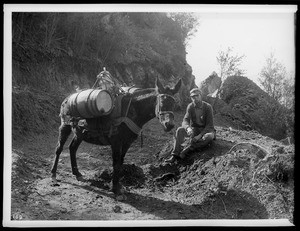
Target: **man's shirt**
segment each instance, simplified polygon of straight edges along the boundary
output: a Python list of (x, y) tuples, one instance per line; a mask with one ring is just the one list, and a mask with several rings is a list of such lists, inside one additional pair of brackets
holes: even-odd
[(193, 102), (188, 105), (186, 111), (186, 113), (183, 119), (182, 125), (184, 128), (191, 127), (197, 127), (201, 129), (201, 133), (202, 135), (209, 132), (213, 132), (215, 131), (214, 127), (213, 118), (213, 110), (211, 105), (203, 101), (197, 104)]

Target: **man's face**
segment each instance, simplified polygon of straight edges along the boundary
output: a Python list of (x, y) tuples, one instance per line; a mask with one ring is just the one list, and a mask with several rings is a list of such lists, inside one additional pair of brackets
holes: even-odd
[(195, 95), (191, 96), (191, 98), (194, 103), (198, 103), (202, 101), (202, 98), (200, 94)]

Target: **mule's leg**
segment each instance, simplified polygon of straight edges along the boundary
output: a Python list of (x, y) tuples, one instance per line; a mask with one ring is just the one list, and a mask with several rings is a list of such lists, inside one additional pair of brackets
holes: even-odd
[(120, 195), (122, 194), (121, 189), (122, 187), (119, 181), (122, 168), (121, 148), (121, 146), (119, 142), (118, 143), (111, 146), (112, 150), (113, 166), (113, 178), (112, 182), (113, 186), (112, 185), (112, 190), (115, 195)]
[(69, 125), (61, 124), (61, 126), (59, 128), (59, 135), (58, 142), (56, 146), (55, 153), (55, 158), (53, 162), (52, 169), (51, 167), (52, 178), (53, 182), (57, 184), (56, 175), (59, 158), (60, 155), (63, 149), (63, 147), (69, 136), (71, 132), (71, 126)]
[(76, 153), (78, 148), (82, 141), (82, 138), (76, 135), (75, 135), (72, 140), (69, 146), (70, 154), (71, 164), (72, 172), (76, 177), (76, 179), (80, 181), (84, 181), (84, 180), (81, 173), (79, 171), (77, 166)]
[(116, 195), (116, 199), (119, 200), (125, 200), (126, 198), (127, 197), (123, 194), (124, 192), (122, 188), (122, 186), (119, 181), (121, 177), (124, 159), (125, 155), (131, 144), (130, 142), (127, 143), (123, 145), (120, 144), (120, 142), (117, 142), (113, 144), (115, 145), (110, 146), (112, 147), (113, 167), (113, 176), (112, 185), (113, 183), (112, 190), (115, 195)]
[(125, 156), (132, 143), (133, 142), (127, 142), (129, 143), (125, 143), (122, 147), (121, 152), (121, 163), (123, 166)]

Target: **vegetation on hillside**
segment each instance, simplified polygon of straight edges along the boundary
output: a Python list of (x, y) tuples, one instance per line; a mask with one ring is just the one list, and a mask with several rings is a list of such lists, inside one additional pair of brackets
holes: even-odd
[(293, 75), (292, 73), (288, 74), (284, 65), (278, 61), (272, 52), (266, 60), (265, 66), (262, 69), (260, 75), (261, 78), (259, 80), (265, 91), (274, 99), (283, 105), (290, 110), (293, 110), (294, 106), (294, 94), (295, 88), (294, 90), (295, 85)]
[(218, 52), (218, 56), (216, 57), (219, 68), (219, 72), (220, 76), (219, 76), (222, 80), (223, 81), (229, 76), (239, 75), (242, 76), (245, 74), (245, 70), (240, 69), (240, 65), (241, 65), (245, 56), (246, 55), (241, 55), (241, 56), (237, 54), (232, 54), (233, 50), (233, 48), (232, 47), (228, 47), (226, 51), (221, 50), (221, 51)]
[[(71, 57), (75, 63), (76, 59), (81, 59), (73, 66), (81, 67), (86, 60), (97, 67), (94, 71), (94, 76), (105, 67), (114, 73), (116, 67), (123, 77), (124, 82), (130, 82), (125, 77), (125, 67), (137, 63), (141, 63), (145, 66), (150, 66), (163, 76), (169, 77), (178, 73), (180, 68), (186, 69), (183, 64), (186, 64), (185, 44), (187, 40), (193, 33), (197, 25), (197, 21), (192, 14), (176, 13), (167, 15), (166, 13), (140, 13), (116, 12), (112, 13), (108, 12), (92, 13), (61, 13), (59, 12), (47, 13), (18, 12), (13, 14), (12, 21), (12, 31), (13, 49), (14, 53), (19, 53), (21, 47), (26, 54), (34, 53), (39, 56), (45, 56), (49, 59), (60, 59), (66, 56)], [(15, 60), (21, 61), (22, 57), (16, 58), (17, 54), (15, 54)], [(142, 84), (146, 87), (150, 84), (146, 81)]]
[[(29, 12), (13, 12), (12, 17), (12, 58), (13, 112), (13, 129), (18, 134), (30, 131), (39, 131), (44, 128), (39, 124), (49, 125), (53, 119), (53, 115), (58, 114), (60, 102), (73, 91), (75, 85), (85, 88), (90, 88), (94, 84), (97, 74), (105, 68), (120, 82), (125, 85), (134, 85), (145, 88), (154, 86), (155, 77), (159, 77), (164, 84), (176, 82), (181, 77), (185, 83), (182, 91), (188, 92), (189, 85), (193, 83), (192, 70), (186, 62), (186, 55), (185, 46), (188, 39), (196, 31), (197, 21), (192, 14), (180, 13), (135, 13), (121, 12), (77, 13), (51, 12), (47, 13)], [(56, 115), (54, 121), (59, 121)], [(48, 104), (48, 100), (55, 103)], [(183, 101), (188, 99), (181, 97)]]

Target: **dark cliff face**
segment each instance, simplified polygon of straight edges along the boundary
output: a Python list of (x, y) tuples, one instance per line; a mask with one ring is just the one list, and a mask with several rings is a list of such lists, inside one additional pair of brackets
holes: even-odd
[(135, 85), (142, 88), (153, 87), (157, 76), (166, 84), (175, 84), (179, 78), (183, 78), (183, 83), (189, 88), (193, 81), (191, 68), (186, 61), (186, 54), (181, 26), (165, 14), (160, 13), (31, 13), (13, 13), (13, 85), (18, 87), (27, 86), (49, 91), (71, 91), (75, 83), (83, 88), (92, 87), (98, 73), (105, 67), (122, 85)]
[(91, 88), (95, 82), (97, 76), (105, 67), (120, 84), (130, 86), (134, 85), (143, 88), (154, 87), (156, 77), (159, 77), (162, 83), (171, 87), (181, 78), (183, 83), (180, 92), (176, 95), (177, 105), (184, 108), (188, 101), (188, 91), (194, 83), (194, 78), (191, 67), (186, 63), (185, 38), (181, 25), (163, 13), (54, 13), (44, 13), (18, 12), (12, 14), (12, 68), (13, 128), (14, 134), (24, 134), (29, 131), (38, 132), (44, 131), (49, 124), (59, 123), (59, 112), (60, 102), (68, 95), (75, 92), (74, 86), (82, 88)]

